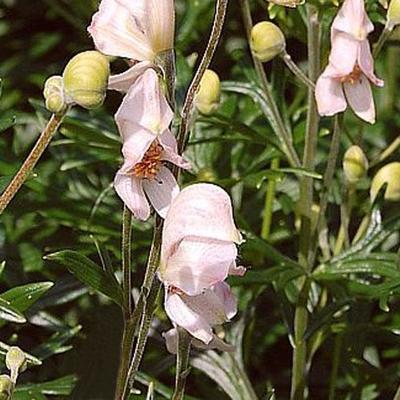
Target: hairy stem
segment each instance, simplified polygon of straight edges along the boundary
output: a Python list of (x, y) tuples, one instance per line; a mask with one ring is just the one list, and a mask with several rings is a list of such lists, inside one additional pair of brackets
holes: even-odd
[(189, 364), (190, 356), (191, 338), (189, 334), (182, 328), (178, 328), (178, 348), (176, 362), (176, 370), (175, 387), (173, 395), (171, 400), (183, 400), (185, 391), (186, 379), (189, 373), (190, 369)]
[(314, 91), (315, 91), (315, 83), (309, 79), (306, 75), (297, 65), (292, 59), (290, 55), (284, 49), (284, 51), (281, 55), (282, 58), (285, 63), (290, 70), (302, 83), (310, 89)]
[(39, 137), (34, 147), (10, 183), (0, 197), (0, 216), (22, 186), (39, 160), (56, 132), (60, 126), (68, 110), (66, 111), (60, 114), (53, 114), (50, 119), (47, 125)]

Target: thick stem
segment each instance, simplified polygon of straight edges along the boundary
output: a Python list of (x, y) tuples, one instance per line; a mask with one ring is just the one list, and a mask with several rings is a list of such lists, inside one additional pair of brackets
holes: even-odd
[[(265, 200), (265, 204), (264, 208), (261, 235), (262, 239), (269, 241), (269, 239), (272, 221), (273, 209), (273, 205), (275, 197), (276, 191), (276, 180), (272, 177), (268, 182)], [(279, 168), (279, 159), (277, 158), (272, 160), (271, 165), (271, 170), (275, 170), (275, 169)]]
[(306, 86), (311, 90), (315, 91), (315, 83), (308, 78), (305, 74), (297, 65), (292, 59), (290, 55), (284, 50), (281, 56), (283, 60), (292, 73)]
[[(292, 167), (300, 167), (300, 161), (293, 144), (291, 133), (288, 131), (274, 99), (271, 92), (266, 74), (262, 63), (252, 54), (253, 62), (258, 78), (260, 82), (273, 117), (273, 125), (276, 134), (282, 145), (282, 149), (286, 156), (289, 163)], [(251, 32), (253, 25), (250, 8), (248, 0), (239, 0), (241, 7), (244, 24), (248, 40), (250, 43), (251, 36)]]
[(171, 400), (183, 400), (185, 391), (186, 379), (188, 375), (190, 370), (189, 365), (190, 356), (191, 338), (189, 334), (182, 328), (178, 328), (178, 348), (176, 362), (176, 370), (175, 387), (173, 395)]
[(17, 173), (0, 197), (0, 216), (24, 183), (41, 157), (56, 132), (61, 124), (64, 117), (68, 110), (60, 114), (53, 114), (45, 128), (38, 139), (34, 147)]

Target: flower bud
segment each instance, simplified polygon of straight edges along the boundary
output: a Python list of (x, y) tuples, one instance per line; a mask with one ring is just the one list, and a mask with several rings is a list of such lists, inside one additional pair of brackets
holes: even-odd
[(14, 385), (9, 376), (7, 375), (0, 375), (0, 400), (7, 400), (11, 399), (11, 397), (13, 390)]
[(68, 103), (75, 103), (87, 109), (93, 109), (101, 106), (105, 98), (110, 71), (109, 61), (107, 57), (96, 51), (87, 51), (77, 55), (70, 60), (65, 69), (63, 75), (65, 93)]
[(371, 197), (372, 201), (376, 198), (376, 196), (383, 185), (387, 183), (387, 187), (384, 196), (385, 200), (394, 201), (400, 201), (400, 162), (393, 162), (386, 165), (380, 169), (374, 177), (372, 181), (370, 192)]
[(394, 28), (396, 25), (400, 24), (400, 0), (391, 0), (388, 8), (387, 15), (387, 25), (390, 30)]
[(365, 176), (368, 169), (368, 161), (362, 149), (358, 146), (354, 145), (349, 148), (346, 152), (344, 156), (343, 163), (343, 168), (346, 179), (350, 184), (356, 184), (359, 180)]
[(218, 108), (220, 101), (221, 93), (221, 89), (220, 80), (218, 74), (208, 68), (205, 72), (200, 83), (199, 90), (196, 96), (196, 106), (198, 110), (202, 113), (206, 115), (210, 115)]
[(44, 85), (43, 96), (44, 94), (46, 108), (53, 113), (60, 113), (65, 110), (66, 106), (65, 95), (64, 97), (63, 78), (60, 76), (53, 76), (48, 78)]
[(282, 52), (285, 48), (285, 38), (282, 32), (279, 27), (274, 24), (270, 22), (265, 21), (259, 23), (254, 26), (251, 32), (251, 39), (250, 46), (253, 53), (260, 61), (265, 62), (272, 60), (276, 56)]
[(18, 377), (18, 373), (23, 371), (26, 369), (27, 359), (25, 353), (18, 347), (14, 346), (10, 347), (6, 355), (6, 364), (7, 368), (11, 371), (11, 380), (15, 383)]

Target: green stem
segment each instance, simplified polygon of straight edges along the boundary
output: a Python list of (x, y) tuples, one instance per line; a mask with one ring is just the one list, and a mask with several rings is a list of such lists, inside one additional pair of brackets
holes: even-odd
[(394, 400), (400, 400), (400, 386), (399, 386), (393, 399)]
[(290, 55), (284, 50), (281, 56), (283, 60), (292, 73), (306, 86), (310, 89), (314, 91), (315, 91), (315, 83), (309, 79), (306, 75), (297, 65), (292, 59)]
[(67, 108), (63, 113), (52, 115), (47, 125), (39, 137), (34, 147), (10, 183), (0, 197), (0, 216), (22, 186), (39, 160), (51, 141), (54, 135), (60, 126), (68, 110)]
[(336, 336), (335, 340), (333, 356), (332, 364), (332, 368), (330, 377), (329, 392), (329, 400), (335, 400), (336, 398), (336, 383), (338, 375), (339, 368), (340, 362), (340, 358), (343, 340), (343, 337), (341, 333), (340, 333)]
[(375, 45), (373, 51), (373, 57), (376, 58), (379, 54), (383, 47), (383, 46), (388, 39), (390, 37), (393, 30), (393, 26), (392, 28), (389, 24), (386, 24), (379, 38), (377, 43)]
[[(261, 235), (262, 239), (269, 241), (269, 239), (272, 221), (273, 209), (273, 205), (275, 197), (276, 191), (276, 180), (272, 177), (268, 182), (266, 194), (265, 199), (265, 204), (264, 208)], [(272, 160), (271, 165), (271, 169), (272, 171), (279, 168), (279, 159), (277, 158)]]
[(374, 167), (375, 166), (379, 163), (383, 161), (387, 158), (400, 147), (400, 136), (399, 136), (378, 156), (376, 160), (375, 160), (371, 163), (370, 168)]
[[(291, 134), (288, 130), (279, 111), (270, 89), (268, 80), (262, 63), (252, 54), (253, 62), (257, 75), (265, 95), (265, 97), (272, 114), (272, 119), (271, 124), (274, 128), (276, 134), (281, 143), (282, 149), (289, 163), (293, 167), (301, 167), (300, 160), (294, 147)], [(253, 24), (250, 7), (248, 0), (239, 0), (241, 7), (244, 25), (249, 43), (251, 39), (251, 32)]]
[(186, 379), (188, 375), (190, 370), (189, 366), (190, 356), (191, 338), (189, 334), (182, 328), (178, 328), (178, 348), (176, 362), (176, 372), (175, 387), (173, 395), (172, 400), (184, 400), (184, 395), (186, 383)]
[(131, 267), (131, 252), (132, 230), (132, 214), (125, 204), (124, 208), (122, 220), (122, 259), (123, 281), (123, 287), (124, 303), (125, 311), (129, 316), (132, 312), (132, 290)]

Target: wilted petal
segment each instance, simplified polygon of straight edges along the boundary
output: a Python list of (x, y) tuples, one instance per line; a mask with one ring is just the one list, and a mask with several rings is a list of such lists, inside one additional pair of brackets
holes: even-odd
[(364, 40), (370, 32), (372, 32), (374, 28), (372, 23), (369, 19), (365, 9), (364, 0), (345, 0), (342, 6), (334, 20), (332, 26), (332, 30), (336, 30), (345, 32), (351, 35), (357, 40)]
[(127, 70), (122, 73), (115, 75), (110, 76), (108, 84), (108, 89), (126, 93), (139, 77), (149, 68), (153, 65), (151, 62), (143, 61), (136, 64)]
[(165, 300), (165, 311), (173, 323), (185, 329), (194, 337), (207, 344), (211, 342), (213, 338), (212, 328), (208, 322), (208, 321), (194, 311), (182, 300), (181, 296), (175, 293), (167, 293)]
[(154, 180), (149, 180), (143, 179), (143, 186), (144, 190), (152, 205), (159, 215), (163, 218), (165, 218), (170, 205), (174, 198), (178, 195), (180, 190), (175, 178), (172, 173), (167, 167), (162, 167)]
[(379, 87), (384, 87), (384, 82), (375, 76), (374, 71), (374, 61), (372, 56), (369, 42), (366, 40), (361, 42), (359, 48), (358, 62), (359, 66), (362, 71), (368, 78), (372, 83)]
[(144, 221), (148, 219), (150, 215), (150, 208), (147, 200), (144, 193), (140, 180), (136, 178), (126, 174), (118, 172), (116, 175), (114, 183), (114, 187), (117, 193), (122, 200), (125, 204), (130, 210), (136, 218)]
[(329, 58), (329, 68), (327, 68), (326, 75), (333, 77), (339, 76), (343, 77), (351, 73), (353, 70), (356, 64), (359, 52), (359, 48), (360, 42), (345, 33), (338, 33), (332, 35), (331, 42), (331, 50)]
[(153, 61), (155, 55), (149, 38), (140, 22), (145, 18), (143, 12), (140, 8), (136, 9), (137, 14), (134, 14), (135, 9), (132, 1), (132, 7), (127, 6), (128, 2), (123, 0), (102, 0), (98, 11), (93, 17), (91, 24), (88, 29), (89, 32), (93, 38), (96, 48), (104, 54), (132, 59), (140, 61), (145, 60)]
[(345, 110), (347, 106), (346, 100), (343, 91), (342, 84), (336, 79), (329, 77), (325, 76), (325, 71), (317, 81), (316, 85), (316, 89), (315, 93), (318, 111), (321, 116), (330, 116), (336, 114)]
[(124, 131), (124, 125), (128, 122), (134, 123), (143, 127), (155, 134), (163, 133), (169, 126), (173, 118), (173, 114), (161, 89), (159, 79), (155, 71), (151, 69), (147, 69), (143, 74), (135, 83), (128, 92), (115, 116), (116, 121), (120, 131)]
[(158, 138), (160, 143), (164, 149), (162, 160), (170, 162), (178, 166), (183, 169), (190, 169), (191, 167), (190, 163), (183, 158), (183, 157), (178, 154), (177, 149), (177, 143), (176, 139), (173, 135), (169, 129), (167, 129)]
[(359, 80), (352, 84), (350, 83), (344, 83), (344, 89), (346, 96), (348, 102), (351, 107), (356, 115), (362, 119), (372, 124), (375, 122), (375, 109), (374, 102), (371, 89), (370, 84), (366, 76), (362, 74)]
[[(160, 270), (160, 279), (168, 286), (173, 286), (178, 288), (188, 295), (193, 296), (200, 294), (201, 292), (226, 279), (230, 268), (237, 255), (237, 250), (235, 245), (231, 242), (221, 241), (200, 237), (186, 237), (176, 246), (175, 250), (168, 258), (161, 261)], [(181, 210), (183, 214), (186, 212)]]

